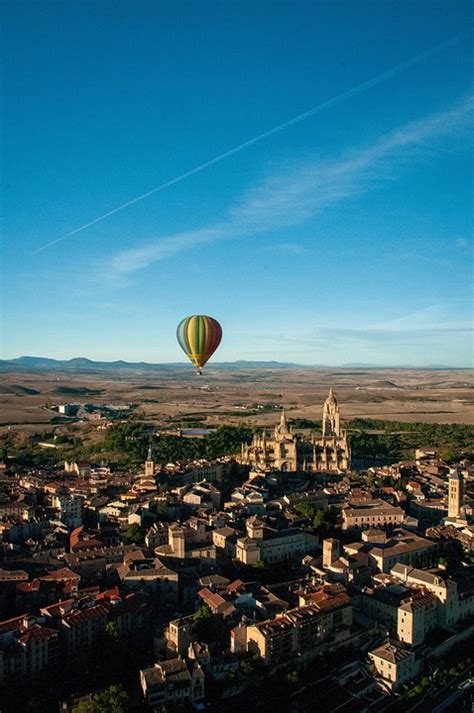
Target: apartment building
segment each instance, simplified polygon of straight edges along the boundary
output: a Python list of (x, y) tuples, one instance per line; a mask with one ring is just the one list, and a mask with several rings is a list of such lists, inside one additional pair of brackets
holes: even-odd
[(82, 524), (82, 514), (84, 501), (82, 497), (72, 496), (64, 494), (57, 494), (52, 496), (52, 506), (58, 510), (60, 519), (69, 527), (74, 528), (80, 527)]
[(395, 689), (403, 684), (412, 680), (419, 673), (421, 666), (414, 653), (406, 649), (394, 645), (390, 643), (387, 643), (369, 653), (369, 657), (373, 664), (376, 674), (384, 685), (390, 689)]
[(204, 697), (204, 674), (199, 664), (195, 662), (188, 667), (187, 663), (179, 657), (165, 661), (157, 662), (154, 666), (140, 671), (140, 680), (143, 694), (147, 704), (151, 710), (158, 710), (163, 703), (171, 703), (175, 704), (198, 701)]
[(284, 614), (248, 627), (246, 634), (246, 643), (247, 651), (255, 653), (262, 657), (266, 664), (273, 666), (286, 662), (290, 658), (296, 655), (311, 658), (319, 648), (330, 640), (335, 641), (342, 640), (348, 637), (352, 623), (352, 604), (347, 594), (342, 594), (310, 605), (289, 610)]
[(434, 594), (428, 593), (424, 596), (411, 598), (403, 603), (398, 607), (397, 627), (397, 636), (400, 641), (412, 645), (417, 645), (423, 643), (427, 634), (438, 626), (438, 601)]
[[(443, 578), (439, 574), (423, 570), (413, 568), (403, 564), (396, 564), (391, 570), (391, 575), (403, 582), (410, 584), (420, 585), (428, 591), (434, 594), (438, 601), (438, 625), (453, 626), (460, 619), (460, 612), (458, 591), (456, 582), (449, 578)], [(474, 597), (471, 599), (472, 609), (474, 612)]]
[(0, 623), (0, 685), (4, 685), (10, 679), (18, 679), (24, 677), (31, 677), (39, 674), (47, 668), (51, 668), (56, 665), (59, 659), (59, 633), (56, 629), (47, 625), (44, 617), (20, 616)]

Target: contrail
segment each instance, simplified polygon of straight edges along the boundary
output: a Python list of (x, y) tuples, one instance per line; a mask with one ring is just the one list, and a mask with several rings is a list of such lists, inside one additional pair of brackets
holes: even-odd
[(370, 79), (363, 82), (258, 135), (220, 154), (182, 174), (167, 181), (138, 196), (133, 198), (58, 238), (41, 246), (32, 252), (32, 256), (64, 240), (149, 197), (241, 151), (253, 145), (309, 118), (389, 79), (402, 73), (426, 59), (450, 47), (471, 34), (473, 30), (472, 27), (426, 50), (412, 58), (404, 61)]

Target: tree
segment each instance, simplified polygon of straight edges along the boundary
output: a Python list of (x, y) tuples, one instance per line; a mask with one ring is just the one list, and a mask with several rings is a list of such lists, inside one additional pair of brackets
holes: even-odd
[(336, 520), (336, 516), (334, 512), (329, 508), (325, 508), (323, 509), (318, 509), (313, 519), (313, 528), (322, 536), (329, 534), (334, 527)]
[(296, 688), (298, 685), (300, 681), (300, 676), (298, 670), (294, 670), (289, 672), (286, 674), (286, 681), (288, 685), (292, 688)]
[(92, 700), (84, 700), (79, 702), (73, 709), (73, 713), (126, 713), (129, 701), (128, 695), (121, 685), (112, 685), (92, 696)]
[(118, 623), (113, 621), (109, 621), (106, 625), (105, 630), (107, 639), (112, 642), (118, 642), (121, 637), (121, 629)]
[(72, 713), (98, 713), (94, 703), (92, 699), (86, 699), (88, 700), (83, 700), (73, 707)]
[(93, 697), (97, 707), (97, 713), (125, 713), (128, 707), (128, 696), (127, 694), (121, 685), (111, 685), (106, 689)]
[(252, 440), (253, 433), (252, 429), (247, 426), (222, 425), (207, 437), (206, 442), (206, 456), (211, 459), (226, 455), (234, 454), (240, 451), (241, 444), (245, 442), (248, 443)]
[(199, 621), (208, 620), (213, 616), (208, 606), (202, 605), (194, 612), (193, 619), (194, 623), (198, 623)]
[(144, 534), (141, 530), (140, 526), (136, 523), (133, 523), (128, 529), (126, 533), (126, 538), (128, 543), (137, 544), (142, 544), (144, 541)]
[(257, 654), (247, 654), (241, 661), (239, 667), (241, 672), (245, 675), (251, 675), (255, 673), (262, 672), (264, 666), (263, 659)]
[(295, 506), (295, 511), (303, 517), (310, 519), (314, 517), (318, 509), (318, 507), (313, 503), (305, 501), (300, 501)]
[(210, 609), (205, 605), (199, 607), (193, 615), (194, 631), (198, 639), (202, 639), (204, 641), (212, 640), (215, 632), (213, 617)]

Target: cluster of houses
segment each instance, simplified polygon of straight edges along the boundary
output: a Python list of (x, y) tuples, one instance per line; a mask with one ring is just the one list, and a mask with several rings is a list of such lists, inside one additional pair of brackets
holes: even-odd
[[(474, 633), (474, 573), (468, 563), (474, 551), (474, 529), (471, 504), (474, 464), (465, 459), (450, 468), (427, 449), (418, 451), (415, 461), (371, 470), (379, 483), (389, 478), (390, 486), (368, 486), (368, 479), (344, 469), (290, 468), (288, 452), (283, 470), (263, 466), (270, 446), (265, 439), (242, 451), (243, 457), (179, 464), (156, 465), (150, 449), (142, 473), (111, 472), (108, 467), (68, 462), (50, 471), (33, 470), (19, 475), (6, 469), (0, 476), (0, 685), (8, 686), (19, 680), (33, 681), (44, 672), (57, 670), (58, 661), (78, 669), (103, 647), (109, 623), (114, 622), (123, 640), (149, 641), (149, 665), (138, 672), (144, 700), (150, 710), (174, 710), (177, 705), (195, 706), (206, 700), (208, 682), (217, 680), (222, 697), (242, 695), (270, 671), (306, 671), (312, 661), (342, 652), (347, 664), (344, 676), (334, 673), (333, 688), (353, 702), (352, 710), (364, 710), (417, 678), (432, 660)], [(313, 515), (320, 510), (333, 513), (333, 530), (314, 527)], [(276, 436), (291, 445), (288, 426), (282, 418)], [(241, 663), (256, 660), (262, 665), (253, 669)], [(447, 568), (454, 554), (459, 560)]]

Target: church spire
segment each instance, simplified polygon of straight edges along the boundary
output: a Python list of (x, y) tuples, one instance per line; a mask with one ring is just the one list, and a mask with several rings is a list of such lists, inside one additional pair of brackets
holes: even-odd
[(276, 429), (276, 432), (281, 434), (285, 434), (289, 433), (289, 430), (286, 418), (286, 414), (284, 409), (282, 409), (281, 417), (280, 418), (280, 422)]
[(153, 476), (155, 471), (155, 466), (153, 458), (152, 449), (151, 438), (150, 441), (148, 450), (147, 457), (147, 458), (145, 462), (145, 475), (148, 476)]

